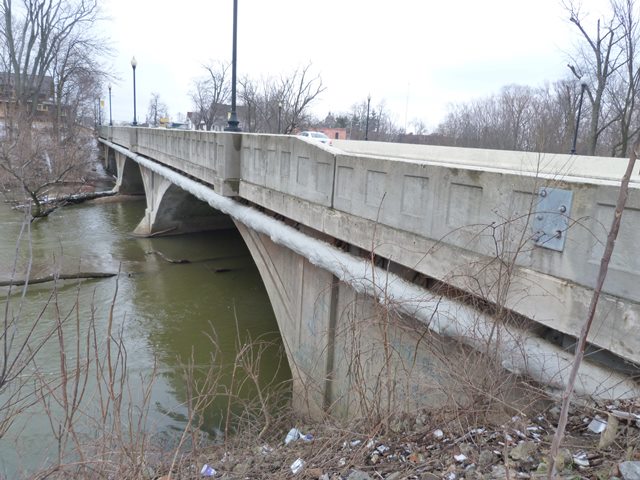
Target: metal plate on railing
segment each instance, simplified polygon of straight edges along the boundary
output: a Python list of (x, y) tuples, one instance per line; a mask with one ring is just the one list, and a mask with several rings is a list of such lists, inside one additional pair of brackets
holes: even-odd
[(545, 187), (541, 187), (538, 194), (538, 200), (536, 210), (532, 224), (534, 232), (534, 240), (536, 245), (545, 248), (551, 249), (557, 251), (563, 251), (569, 225), (572, 200), (572, 191)]

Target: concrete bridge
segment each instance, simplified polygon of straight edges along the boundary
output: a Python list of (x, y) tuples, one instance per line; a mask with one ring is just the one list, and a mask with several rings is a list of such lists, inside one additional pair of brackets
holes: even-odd
[[(108, 166), (116, 173), (119, 192), (146, 194), (147, 210), (135, 232), (142, 235), (172, 234), (205, 229), (238, 227), (258, 267), (276, 315), (294, 377), (295, 398), (304, 409), (342, 414), (376, 408), (410, 409), (472, 399), (464, 382), (488, 382), (502, 372), (527, 376), (554, 389), (564, 387), (572, 357), (567, 351), (585, 320), (626, 162), (621, 159), (336, 140), (331, 147), (289, 136), (114, 127), (102, 127), (100, 134)], [(577, 387), (580, 394), (618, 398), (640, 394), (630, 375), (640, 361), (640, 260), (633, 248), (640, 237), (640, 178), (635, 174), (608, 278), (589, 340), (592, 360), (583, 365)]]

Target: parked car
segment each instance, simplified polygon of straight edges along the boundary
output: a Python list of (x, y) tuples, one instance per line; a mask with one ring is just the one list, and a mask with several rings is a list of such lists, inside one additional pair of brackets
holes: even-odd
[(298, 132), (298, 136), (307, 138), (311, 140), (330, 145), (332, 144), (331, 140), (328, 136), (321, 132), (313, 131), (304, 131), (299, 133)]

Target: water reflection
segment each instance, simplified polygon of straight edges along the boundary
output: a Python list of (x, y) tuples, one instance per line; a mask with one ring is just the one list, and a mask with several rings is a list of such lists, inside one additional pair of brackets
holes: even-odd
[[(56, 269), (69, 273), (80, 271), (120, 272), (119, 277), (84, 282), (79, 290), (76, 281), (62, 282), (58, 289), (60, 311), (70, 312), (78, 302), (81, 319), (95, 317), (97, 331), (105, 332), (109, 309), (117, 289), (114, 313), (114, 331), (122, 332), (131, 379), (151, 372), (156, 362), (159, 374), (152, 393), (150, 422), (162, 430), (180, 429), (184, 424), (186, 391), (182, 366), (193, 358), (198, 376), (207, 371), (213, 359), (222, 364), (233, 363), (237, 346), (257, 337), (275, 342), (263, 355), (261, 369), (262, 379), (284, 381), (290, 377), (273, 312), (256, 268), (238, 232), (226, 231), (147, 239), (136, 238), (130, 234), (144, 213), (145, 201), (74, 206), (58, 210), (47, 219), (31, 224), (35, 276)], [(0, 474), (11, 472), (19, 458), (39, 457), (36, 453), (49, 434), (43, 412), (36, 409), (28, 422), (21, 425), (20, 439), (0, 438)], [(14, 244), (21, 225), (17, 213), (3, 206), (0, 210), (0, 277), (7, 278), (7, 269), (15, 255)], [(52, 285), (43, 284), (29, 288), (21, 315), (31, 318), (45, 307)], [(204, 428), (213, 432), (222, 422), (225, 399), (220, 399), (206, 413)], [(39, 365), (56, 367), (57, 344), (51, 342), (40, 354)], [(43, 331), (52, 325), (53, 311), (44, 316)], [(28, 255), (24, 249), (20, 254), (24, 264)], [(188, 261), (174, 264), (168, 260), (180, 260)], [(225, 371), (223, 378), (229, 379), (229, 373)]]

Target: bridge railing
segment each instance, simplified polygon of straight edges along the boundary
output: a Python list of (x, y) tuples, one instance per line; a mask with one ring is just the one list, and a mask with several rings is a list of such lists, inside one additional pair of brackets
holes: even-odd
[(212, 185), (217, 192), (226, 196), (232, 196), (237, 195), (240, 172), (240, 138), (227, 134), (216, 132), (174, 130), (160, 128), (101, 127), (101, 136), (129, 149), (133, 152), (140, 154), (188, 174)]

